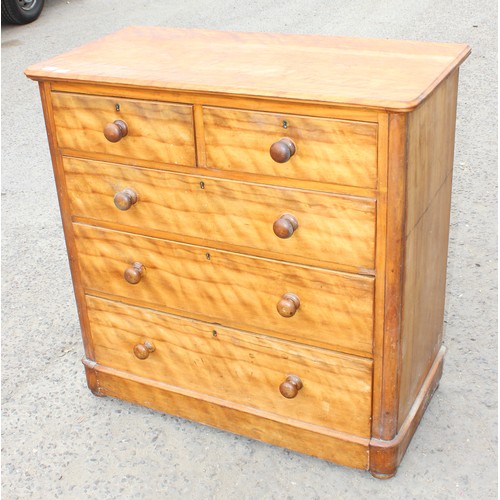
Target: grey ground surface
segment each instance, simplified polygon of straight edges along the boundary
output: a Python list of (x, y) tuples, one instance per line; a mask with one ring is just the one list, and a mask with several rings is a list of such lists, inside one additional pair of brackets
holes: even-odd
[[(199, 2), (192, 0), (155, 2), (112, 0), (49, 0), (39, 21), (24, 27), (2, 26), (2, 327), (2, 498), (93, 498), (282, 499), (344, 498), (435, 499), (456, 498), (487, 499), (497, 497), (497, 305), (496, 296), (497, 274), (497, 118), (496, 1), (463, 0), (378, 1), (298, 0)], [(87, 389), (80, 360), (83, 353), (37, 85), (22, 75), (27, 66), (128, 25), (145, 25), (358, 36), (458, 42), (470, 43), (474, 52), (462, 67), (460, 79), (446, 312), (445, 339), (448, 350), (442, 382), (413, 440), (396, 477), (386, 482), (373, 479), (368, 473), (350, 469), (109, 398), (95, 398)]]

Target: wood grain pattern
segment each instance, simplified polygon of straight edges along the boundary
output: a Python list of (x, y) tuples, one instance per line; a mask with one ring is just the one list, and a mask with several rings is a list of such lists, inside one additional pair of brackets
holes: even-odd
[[(373, 406), (377, 411), (372, 420), (372, 435), (376, 438), (387, 440), (393, 439), (397, 432), (397, 411), (399, 400), (400, 354), (400, 343), (402, 304), (402, 284), (404, 269), (404, 235), (406, 192), (406, 160), (407, 114), (390, 114), (388, 117), (386, 181), (384, 197), (386, 201), (383, 213), (387, 219), (379, 221), (378, 226), (382, 233), (377, 240), (377, 244), (383, 243), (377, 249), (377, 265), (383, 260), (384, 275), (377, 274), (377, 328), (375, 332), (374, 345), (376, 354), (374, 358)], [(383, 307), (383, 318), (380, 317), (379, 307)]]
[(447, 183), (453, 167), (456, 112), (456, 107), (458, 87), (458, 70), (448, 78), (419, 109), (408, 115), (408, 128), (407, 179), (408, 187), (407, 192), (406, 237), (410, 234), (415, 228), (436, 197), (443, 185)]
[(356, 39), (334, 37), (132, 27), (27, 69), (26, 74), (39, 82), (86, 354), (84, 362), (89, 387), (95, 395), (111, 395), (353, 467), (368, 468), (375, 477), (391, 477), (395, 471), (438, 383), (443, 365), (442, 333), (458, 68), (471, 51), (467, 45)]
[(272, 414), (201, 394), (140, 377), (84, 360), (85, 365), (95, 372), (98, 383), (99, 395), (107, 395), (139, 404), (243, 435), (256, 439), (349, 466), (364, 469), (368, 468), (368, 439), (347, 434)]
[(401, 338), (401, 380), (398, 423), (402, 425), (441, 346), (443, 327), (449, 228), (451, 197), (458, 72), (454, 72), (422, 106), (408, 116), (408, 173), (405, 269), (403, 288), (403, 312)]
[(334, 102), (339, 105), (360, 106), (402, 110), (413, 109), (434, 89), (447, 74), (468, 56), (470, 49), (467, 45), (401, 41), (360, 39), (339, 37), (261, 33), (244, 33), (161, 28), (148, 26), (127, 28), (67, 53), (30, 67), (25, 73), (32, 78), (71, 81), (97, 81), (120, 85), (168, 89), (215, 92), (248, 96), (280, 97), (299, 100)]
[[(193, 316), (234, 327), (268, 334), (303, 343), (364, 353), (369, 356), (372, 350), (373, 304), (373, 278), (345, 274), (271, 261), (199, 247), (96, 228), (74, 223), (74, 228), (84, 286), (90, 294), (102, 292), (186, 316)], [(282, 318), (276, 308), (277, 303), (285, 292), (295, 293), (300, 297), (301, 305), (299, 310), (292, 318)], [(139, 284), (129, 285), (124, 280), (122, 272), (134, 262), (141, 262), (146, 268)]]
[(243, 97), (212, 92), (197, 92), (166, 89), (153, 89), (145, 87), (133, 87), (109, 84), (102, 82), (84, 82), (52, 81), (51, 86), (53, 91), (82, 94), (129, 98), (135, 99), (173, 103), (190, 103), (195, 107), (212, 106), (225, 107), (235, 109), (245, 109), (253, 111), (273, 112), (347, 120), (377, 123), (379, 112), (369, 108), (345, 107), (336, 105), (332, 103), (322, 103), (291, 101), (278, 96), (273, 98), (264, 98), (256, 96), (247, 96)]
[(388, 191), (388, 179), (390, 126), (389, 115), (381, 112), (379, 116), (378, 141), (378, 181), (377, 204), (376, 233), (376, 245), (375, 264), (376, 272), (374, 306), (373, 371), (372, 408), (372, 436), (380, 437), (382, 413), (383, 363), (383, 355), (385, 320), (385, 295), (386, 273), (386, 241), (388, 225), (387, 211)]
[[(57, 148), (56, 137), (56, 131), (51, 100), (51, 94), (50, 83), (40, 81), (39, 88), (43, 109), (45, 123), (57, 191), (62, 223), (69, 262), (73, 286), (81, 328), (81, 332), (86, 356), (89, 359), (94, 359), (94, 354), (93, 345), (91, 340), (85, 299), (78, 262), (78, 255), (74, 240), (73, 227), (71, 220), (70, 203), (65, 184), (65, 180), (62, 159)], [(95, 378), (90, 375), (87, 380), (89, 387), (92, 391), (96, 390), (95, 386), (96, 382)]]
[(313, 181), (283, 178), (284, 177), (272, 177), (264, 175), (250, 174), (234, 170), (220, 171), (210, 168), (168, 164), (163, 164), (146, 160), (136, 159), (131, 159), (103, 153), (98, 153), (90, 151), (81, 151), (65, 148), (61, 148), (60, 153), (64, 156), (113, 163), (122, 164), (167, 171), (197, 175), (203, 175), (204, 177), (221, 178), (231, 180), (256, 183), (274, 186), (287, 187), (299, 189), (362, 197), (363, 198), (375, 198), (377, 195), (377, 190), (373, 188), (366, 188), (327, 183), (320, 183)]
[(391, 440), (387, 441), (374, 438), (370, 439), (370, 462), (369, 467), (370, 471), (375, 478), (386, 479), (394, 476), (406, 450), (416, 430), (433, 395), (437, 388), (442, 375), (445, 350), (443, 346), (441, 346), (412, 405), (412, 406), (405, 419), (401, 424), (397, 435)]
[(375, 374), (373, 397), (381, 402), (375, 405), (379, 410), (378, 415), (373, 415), (372, 432), (374, 437), (387, 440), (393, 439), (397, 432), (398, 422), (397, 413), (399, 394), (401, 327), (401, 319), (403, 302), (402, 289), (404, 270), (404, 230), (406, 207), (406, 167), (407, 114), (390, 114), (389, 119), (388, 144), (389, 154), (387, 168), (387, 197), (385, 241), (383, 255), (385, 255), (383, 336), (379, 331), (376, 339), (377, 353), (374, 369)]
[[(288, 178), (372, 188), (376, 187), (377, 175), (376, 155), (377, 137), (377, 126), (372, 123), (334, 120), (274, 113), (261, 113), (211, 107), (204, 107), (203, 112), (206, 148), (207, 166), (221, 171), (236, 170), (251, 174)], [(278, 163), (272, 159), (269, 151), (272, 144), (284, 137), (289, 138), (295, 143), (296, 152), (285, 164)], [(286, 128), (282, 125), (286, 121)]]
[[(52, 101), (58, 144), (60, 148), (68, 148), (84, 151), (91, 151), (125, 157), (132, 160), (136, 158), (159, 162), (194, 166), (196, 163), (192, 106), (133, 100), (129, 99), (53, 92)], [(128, 134), (117, 143), (108, 142), (103, 132), (106, 125), (119, 119), (124, 121), (128, 128)], [(115, 110), (118, 103), (119, 111)]]
[[(298, 345), (221, 327), (215, 329), (213, 325), (137, 308), (87, 296), (92, 335), (98, 363), (156, 380), (287, 417), (368, 438), (370, 433), (371, 388), (371, 361)], [(280, 395), (279, 387), (289, 373), (298, 373), (304, 385), (292, 402)], [(156, 348), (144, 361), (136, 358), (133, 352), (134, 345), (150, 340)]]
[[(266, 251), (269, 256), (282, 260), (298, 262), (315, 260), (320, 266), (333, 267), (337, 264), (349, 265), (358, 269), (374, 269), (375, 201), (360, 198), (337, 196), (214, 179), (197, 176), (175, 174), (156, 170), (125, 167), (114, 164), (65, 158), (64, 165), (72, 215), (95, 220), (166, 232), (182, 241), (184, 237), (198, 238), (200, 244), (209, 245), (225, 243), (247, 253), (254, 253), (254, 249)], [(273, 233), (273, 224), (283, 213), (292, 213), (299, 221), (299, 229), (287, 240), (280, 239)], [(126, 211), (117, 210), (113, 202), (114, 194), (129, 187), (138, 195), (138, 202)]]

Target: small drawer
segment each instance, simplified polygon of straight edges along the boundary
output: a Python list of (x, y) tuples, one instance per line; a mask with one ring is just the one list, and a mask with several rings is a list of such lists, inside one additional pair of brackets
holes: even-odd
[(125, 305), (88, 296), (87, 301), (92, 339), (97, 363), (176, 386), (309, 423), (364, 437), (370, 436), (372, 361), (293, 344), (252, 334)]
[(289, 264), (222, 251), (78, 224), (73, 225), (83, 286), (89, 294), (98, 293), (114, 296), (141, 305), (238, 328), (260, 332), (294, 341), (358, 353), (372, 354), (372, 344), (374, 278)]
[(131, 159), (146, 160), (164, 163), (195, 166), (195, 151), (192, 106), (167, 103), (56, 92), (52, 92), (52, 100), (58, 147), (65, 149), (113, 155)]
[(374, 200), (267, 186), (147, 169), (143, 169), (64, 157), (66, 181), (73, 216), (105, 221), (110, 223), (167, 232), (172, 239), (197, 238), (204, 244), (211, 242), (237, 247), (247, 253), (257, 250), (280, 260), (311, 263), (333, 268), (337, 265), (351, 266), (356, 271), (374, 269), (375, 205)]
[(268, 176), (311, 181), (367, 188), (377, 188), (377, 124), (371, 123), (271, 113), (256, 112), (212, 107), (204, 107), (203, 111), (207, 162), (208, 167), (224, 171), (238, 171), (260, 176)]

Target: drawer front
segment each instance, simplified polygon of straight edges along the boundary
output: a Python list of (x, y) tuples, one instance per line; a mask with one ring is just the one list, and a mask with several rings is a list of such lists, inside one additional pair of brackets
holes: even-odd
[[(373, 304), (374, 278), (366, 277), (287, 264), (189, 245), (182, 244), (78, 224), (73, 224), (83, 285), (90, 294), (94, 291), (125, 298), (136, 303), (247, 330), (262, 332), (300, 342), (358, 352), (372, 353)], [(293, 315), (295, 303), (286, 293), (296, 294), (301, 302), (292, 317), (283, 317), (278, 313), (277, 305)], [(126, 269), (129, 276), (141, 279), (137, 284), (131, 284), (124, 279)], [(137, 262), (145, 266), (142, 275), (132, 265)]]
[[(189, 175), (175, 174), (156, 170), (125, 167), (114, 164), (64, 158), (66, 181), (73, 215), (141, 228), (163, 231), (176, 235), (202, 239), (205, 245), (209, 242), (224, 243), (241, 247), (245, 253), (255, 249), (274, 254), (279, 260), (317, 262), (322, 266), (340, 264), (366, 269), (374, 269), (375, 213), (375, 201), (366, 199), (346, 197), (250, 184)], [(291, 214), (298, 220), (298, 227), (289, 238), (279, 238), (273, 230), (273, 225), (285, 213)], [(137, 194), (137, 202), (127, 210), (119, 210), (113, 203), (114, 195), (130, 188)], [(276, 230), (289, 228), (286, 221), (281, 219)]]
[[(213, 326), (202, 322), (174, 317), (164, 314), (87, 296), (88, 310), (96, 359), (98, 363), (170, 384), (302, 421), (361, 436), (369, 437), (371, 402), (371, 360), (341, 355), (225, 328)], [(290, 374), (298, 376), (304, 386), (295, 394), (292, 387), (291, 400), (282, 396), (279, 387)], [(145, 341), (155, 347), (153, 352), (143, 348)], [(140, 360), (133, 352), (137, 344), (139, 355), (148, 357)]]
[[(121, 156), (128, 158), (191, 166), (196, 165), (192, 106), (157, 102), (53, 92), (52, 100), (58, 147), (67, 149)], [(107, 124), (113, 124), (117, 119), (126, 122), (128, 133), (116, 142), (111, 142), (104, 136), (104, 130)], [(120, 109), (116, 110), (118, 104)]]
[[(375, 188), (377, 183), (377, 125), (372, 123), (357, 122), (272, 113), (263, 113), (211, 107), (205, 107), (203, 111), (206, 147), (207, 166), (222, 170), (235, 170), (251, 174), (321, 182), (368, 188)], [(271, 158), (269, 147), (283, 138), (290, 138), (296, 146), (295, 154), (285, 163), (278, 163)]]

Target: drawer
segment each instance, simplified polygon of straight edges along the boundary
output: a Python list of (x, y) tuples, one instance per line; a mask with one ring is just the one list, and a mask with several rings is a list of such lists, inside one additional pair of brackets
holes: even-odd
[[(216, 328), (206, 323), (181, 318), (87, 296), (88, 312), (96, 359), (98, 363), (169, 384), (298, 420), (361, 436), (369, 437), (370, 427), (372, 361), (285, 342), (221, 327)], [(299, 376), (303, 386), (297, 392), (292, 384), (288, 386), (290, 399), (281, 396), (280, 386), (289, 375)], [(136, 345), (139, 355), (148, 358), (139, 360), (133, 352)], [(148, 341), (155, 349), (151, 352), (143, 346)]]
[[(131, 159), (148, 160), (156, 162), (194, 166), (196, 162), (195, 157), (193, 118), (192, 106), (149, 101), (53, 92), (52, 100), (58, 147), (66, 149), (114, 155)], [(119, 134), (114, 137), (118, 142), (111, 142), (103, 135), (106, 125), (113, 124), (117, 119), (126, 123), (128, 132), (121, 140)]]
[[(83, 285), (87, 292), (112, 295), (138, 304), (247, 330), (266, 332), (270, 335), (310, 344), (354, 352), (372, 353), (372, 343), (374, 278), (283, 263), (226, 252), (78, 224), (73, 224)], [(129, 279), (139, 282), (131, 284), (124, 279), (125, 270)], [(145, 267), (141, 276), (140, 266), (133, 267), (134, 262)], [(296, 298), (286, 295), (292, 293), (299, 297), (298, 308)], [(289, 317), (284, 317), (277, 312), (278, 303), (283, 314)]]
[[(167, 232), (174, 238), (187, 237), (202, 239), (204, 244), (211, 242), (222, 243), (240, 247), (247, 253), (257, 249), (281, 260), (315, 262), (323, 266), (339, 264), (368, 269), (374, 269), (375, 213), (375, 200), (332, 195), (179, 174), (150, 169), (143, 169), (70, 158), (64, 158), (64, 167), (72, 215), (134, 227)], [(127, 210), (119, 210), (113, 203), (114, 195), (130, 188), (137, 194), (137, 202)], [(298, 222), (298, 228), (291, 234), (289, 221), (280, 217), (286, 213), (292, 214)], [(276, 231), (283, 237), (278, 237), (272, 229), (276, 221)]]
[[(211, 107), (204, 107), (203, 113), (206, 147), (207, 166), (224, 171), (235, 170), (252, 174), (368, 188), (375, 188), (377, 184), (377, 124), (274, 113), (266, 113)], [(296, 146), (295, 154), (285, 163), (278, 163), (271, 158), (269, 147), (283, 138), (290, 138)]]

